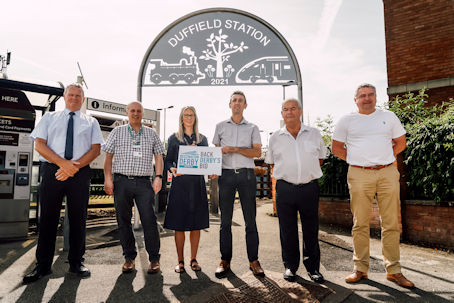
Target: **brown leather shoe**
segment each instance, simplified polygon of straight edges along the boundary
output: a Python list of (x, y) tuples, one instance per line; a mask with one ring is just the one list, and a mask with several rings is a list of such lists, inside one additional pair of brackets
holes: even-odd
[(224, 278), (230, 270), (230, 263), (224, 260), (221, 260), (221, 261), (215, 272), (215, 276), (218, 278)]
[(155, 274), (159, 272), (160, 272), (160, 266), (159, 261), (152, 261), (152, 263), (151, 261), (148, 269), (147, 272), (149, 274)]
[(394, 282), (403, 287), (408, 288), (413, 288), (415, 287), (414, 283), (413, 283), (406, 278), (402, 273), (399, 273), (395, 274), (387, 274), (386, 279), (387, 277), (387, 280)]
[(345, 281), (348, 283), (354, 283), (358, 282), (363, 279), (368, 279), (367, 273), (364, 273), (360, 271), (355, 270), (354, 272), (345, 278)]
[(126, 260), (122, 267), (122, 272), (124, 273), (128, 273), (132, 272), (135, 268), (135, 260), (127, 259)]
[(254, 275), (262, 277), (266, 276), (258, 260), (253, 260), (255, 261), (250, 262), (250, 267), (249, 267), (251, 271), (252, 271)]

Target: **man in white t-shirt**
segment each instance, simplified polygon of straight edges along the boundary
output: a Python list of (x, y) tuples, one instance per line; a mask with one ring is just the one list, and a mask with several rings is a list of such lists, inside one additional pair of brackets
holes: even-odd
[(349, 168), (347, 179), (350, 193), (350, 203), (353, 216), (353, 227), (352, 231), (354, 250), (353, 258), (354, 264), (354, 272), (345, 279), (347, 283), (354, 283), (366, 278), (369, 266), (369, 251), (370, 217), (372, 204), (376, 196), (381, 219), (382, 239), (382, 249), (388, 280), (392, 281), (403, 287), (411, 288), (415, 285), (401, 274), (399, 243), (400, 238), (399, 223), (400, 203), (399, 194), (400, 188), (399, 179), (400, 175), (394, 163), (397, 155), (406, 148), (405, 130), (396, 115), (392, 112), (386, 110), (376, 109), (376, 88), (370, 84), (362, 84), (357, 88), (354, 100), (358, 108), (358, 112), (349, 114), (341, 118), (337, 124), (333, 135), (332, 150), (337, 157), (347, 161)]
[(299, 235), (298, 230), (298, 213), (301, 221), (303, 236), (303, 263), (311, 279), (315, 282), (320, 283), (324, 281), (323, 275), (319, 272), (320, 266), (320, 251), (318, 239), (319, 223), (318, 217), (319, 195), (319, 186), (317, 180), (323, 175), (320, 166), (326, 156), (326, 151), (321, 134), (317, 129), (301, 124), (302, 111), (301, 104), (297, 99), (287, 99), (282, 105), (281, 113), (285, 123), (284, 127), (274, 133), (270, 138), (265, 161), (273, 166), (273, 176), (276, 180), (276, 204), (279, 222), (282, 257), (285, 268), (284, 279), (293, 282), (300, 262)]

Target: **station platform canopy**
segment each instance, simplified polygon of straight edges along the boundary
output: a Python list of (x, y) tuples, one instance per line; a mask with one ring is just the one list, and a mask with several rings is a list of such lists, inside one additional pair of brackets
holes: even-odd
[(25, 93), (33, 107), (37, 110), (41, 110), (44, 112), (49, 110), (53, 111), (55, 108), (55, 102), (63, 95), (64, 91), (64, 85), (60, 82), (45, 81), (39, 80), (34, 80), (22, 78), (13, 78), (8, 76), (4, 74), (0, 74), (0, 88), (10, 89), (23, 91)]

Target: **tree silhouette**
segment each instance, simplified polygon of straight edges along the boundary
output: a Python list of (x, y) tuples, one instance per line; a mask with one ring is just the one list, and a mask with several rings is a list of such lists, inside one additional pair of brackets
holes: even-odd
[(218, 33), (220, 35), (216, 35), (213, 33), (211, 33), (210, 37), (206, 39), (208, 42), (207, 46), (208, 48), (201, 53), (205, 54), (199, 57), (200, 59), (209, 60), (216, 60), (216, 78), (224, 78), (223, 63), (229, 60), (231, 54), (238, 52), (242, 52), (249, 47), (243, 44), (245, 43), (242, 41), (239, 46), (232, 43), (226, 43), (226, 39), (228, 38), (228, 35), (222, 34), (222, 29), (220, 29)]

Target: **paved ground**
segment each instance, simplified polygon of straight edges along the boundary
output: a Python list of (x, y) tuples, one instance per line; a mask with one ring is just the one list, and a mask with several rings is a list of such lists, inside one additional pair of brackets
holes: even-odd
[[(304, 269), (300, 267), (298, 283), (288, 283), (282, 279), (282, 267), (277, 218), (268, 215), (272, 209), (270, 200), (258, 201), (257, 222), (260, 234), (260, 244), (259, 257), (267, 276), (264, 280), (256, 278), (249, 272), (244, 241), (244, 223), (240, 208), (236, 207), (233, 226), (234, 256), (232, 262), (233, 273), (221, 281), (213, 275), (219, 260), (218, 240), (219, 218), (215, 216), (210, 217), (211, 228), (203, 231), (198, 258), (203, 271), (195, 273), (186, 265), (187, 273), (180, 275), (173, 271), (177, 259), (172, 232), (163, 230), (161, 234), (161, 274), (147, 275), (148, 258), (145, 250), (141, 231), (136, 231), (139, 250), (135, 273), (121, 274), (122, 257), (115, 220), (111, 218), (100, 218), (89, 222), (88, 226), (86, 259), (85, 264), (91, 269), (92, 278), (82, 280), (67, 272), (66, 253), (61, 250), (63, 238), (59, 237), (52, 274), (31, 285), (21, 285), (22, 274), (33, 268), (37, 236), (31, 235), (27, 241), (0, 242), (0, 302), (212, 302), (286, 302), (293, 298), (296, 302), (454, 302), (454, 254), (408, 245), (401, 245), (403, 273), (416, 284), (417, 288), (413, 290), (404, 289), (386, 280), (381, 260), (380, 242), (374, 238), (371, 245), (371, 270), (368, 281), (354, 285), (345, 284), (344, 277), (350, 272), (352, 265), (351, 238), (348, 233), (322, 226), (320, 232), (322, 259), (322, 272), (328, 281), (322, 286), (309, 282)], [(185, 253), (189, 257), (189, 246)]]

